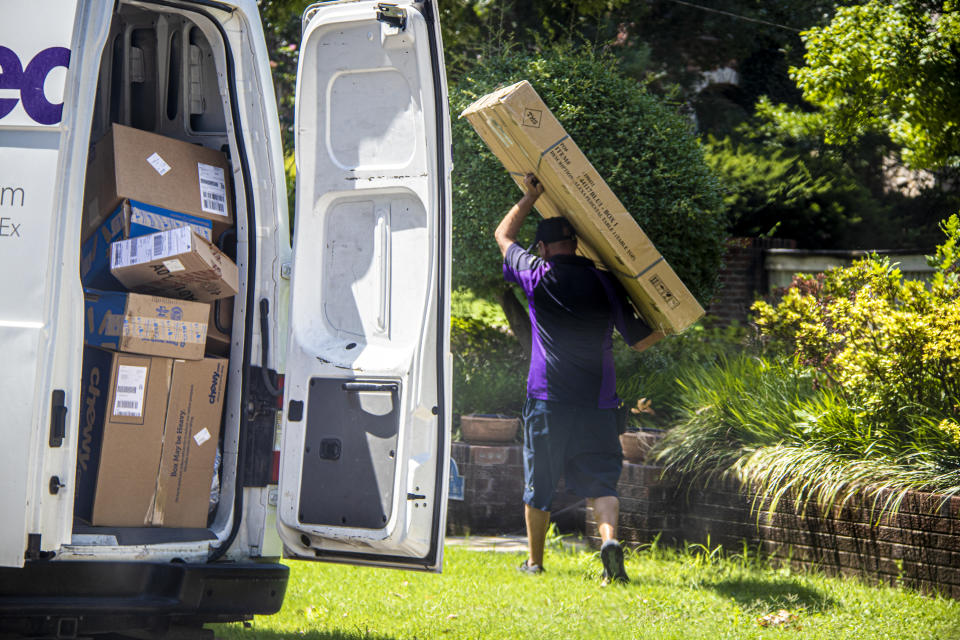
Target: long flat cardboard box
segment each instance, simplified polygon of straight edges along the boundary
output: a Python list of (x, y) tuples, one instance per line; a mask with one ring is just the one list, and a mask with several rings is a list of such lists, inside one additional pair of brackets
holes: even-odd
[(682, 332), (704, 315), (704, 310), (567, 133), (529, 83), (522, 81), (480, 98), (462, 113), (522, 189), (525, 174), (534, 173), (544, 186), (545, 191), (535, 205), (543, 217), (563, 216), (569, 220), (578, 235), (580, 252), (614, 274), (624, 287), (639, 312), (650, 326), (667, 334)]

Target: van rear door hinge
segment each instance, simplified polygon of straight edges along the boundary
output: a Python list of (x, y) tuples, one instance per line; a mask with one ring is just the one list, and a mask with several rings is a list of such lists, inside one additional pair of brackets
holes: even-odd
[(29, 561), (34, 560), (43, 560), (52, 558), (55, 554), (53, 552), (41, 550), (41, 534), (31, 533), (27, 537), (27, 547), (24, 553), (24, 558)]
[(386, 3), (379, 3), (377, 6), (377, 19), (380, 21), (397, 28), (402, 31), (406, 29), (407, 19), (407, 14), (406, 10), (395, 5)]

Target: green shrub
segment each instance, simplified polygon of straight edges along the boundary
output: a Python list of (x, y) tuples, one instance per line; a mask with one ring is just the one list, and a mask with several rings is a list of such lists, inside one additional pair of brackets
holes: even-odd
[(719, 327), (711, 327), (705, 322), (700, 322), (681, 334), (672, 336), (646, 351), (638, 353), (629, 348), (621, 339), (614, 342), (614, 353), (617, 372), (617, 393), (626, 405), (634, 407), (641, 398), (648, 400), (654, 413), (638, 415), (632, 419), (636, 426), (662, 428), (670, 425), (676, 420), (679, 409), (678, 399), (682, 390), (679, 381), (689, 371), (698, 371), (742, 350), (747, 342), (746, 330), (735, 324)]
[(778, 500), (790, 492), (801, 508), (811, 501), (826, 506), (862, 490), (881, 510), (895, 508), (908, 490), (932, 491), (949, 496), (960, 492), (960, 296), (960, 220), (955, 216), (942, 225), (948, 237), (930, 260), (936, 270), (929, 286), (905, 280), (890, 262), (875, 256), (816, 278), (800, 277), (776, 306), (761, 301), (754, 306), (759, 327), (780, 351), (767, 358), (743, 354), (697, 371), (690, 368), (680, 378), (676, 425), (654, 451), (657, 459), (669, 468), (696, 477), (730, 473), (753, 485), (762, 499)]
[(523, 350), (515, 338), (504, 330), (487, 324), (476, 318), (453, 317), (451, 323), (451, 348), (453, 359), (453, 412), (458, 422), (460, 415), (471, 413), (499, 413), (513, 415), (520, 415), (526, 392), (526, 380), (528, 367)]
[(960, 288), (956, 283), (958, 222), (955, 215), (942, 226), (949, 237), (931, 260), (936, 268), (933, 284), (928, 289), (922, 282), (904, 280), (899, 269), (885, 258), (873, 256), (845, 268), (836, 268), (817, 278), (799, 278), (776, 306), (763, 302), (755, 303), (756, 322), (764, 333), (784, 341), (793, 348), (804, 364), (815, 368), (824, 382), (841, 393), (860, 418), (892, 435), (899, 433), (909, 440), (908, 425), (915, 416), (955, 425), (960, 417)]

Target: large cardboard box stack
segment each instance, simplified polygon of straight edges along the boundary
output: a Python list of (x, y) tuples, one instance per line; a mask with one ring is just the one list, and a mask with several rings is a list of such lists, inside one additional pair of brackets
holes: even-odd
[(215, 453), (218, 446), (227, 361), (218, 357), (194, 361), (119, 353), (88, 346), (84, 351), (83, 382), (85, 409), (81, 425), (75, 515), (95, 526), (139, 527), (146, 526), (206, 527)]
[[(233, 225), (229, 183), (229, 166), (220, 152), (116, 125), (92, 154), (85, 201), (80, 271), (85, 288), (85, 341), (82, 384), (86, 396), (80, 438), (75, 515), (95, 526), (136, 527), (147, 526), (206, 527), (222, 415), (227, 359), (209, 356), (208, 333), (215, 300), (231, 301), (238, 288), (238, 267), (212, 243), (217, 234)], [(224, 337), (219, 334), (212, 348), (221, 352)]]
[(544, 217), (565, 216), (573, 226), (580, 240), (580, 251), (616, 276), (647, 323), (668, 334), (681, 332), (704, 315), (703, 309), (613, 193), (528, 82), (522, 81), (480, 98), (462, 113), (520, 186), (526, 173), (534, 173), (544, 185), (545, 193), (537, 200), (536, 207)]
[[(152, 133), (115, 124), (94, 147), (88, 168), (84, 203), (80, 273), (84, 286), (91, 289), (128, 291), (203, 302), (229, 298), (237, 294), (239, 278), (236, 264), (216, 246), (217, 239), (234, 224), (229, 162), (221, 152)], [(211, 345), (211, 352), (222, 351), (222, 340)]]

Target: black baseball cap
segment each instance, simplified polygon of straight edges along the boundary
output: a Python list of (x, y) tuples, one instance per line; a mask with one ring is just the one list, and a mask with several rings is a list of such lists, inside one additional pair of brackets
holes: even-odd
[(542, 241), (545, 244), (566, 240), (572, 240), (576, 238), (575, 233), (572, 227), (566, 219), (562, 217), (553, 217), (541, 220), (538, 225), (534, 241), (534, 244)]

